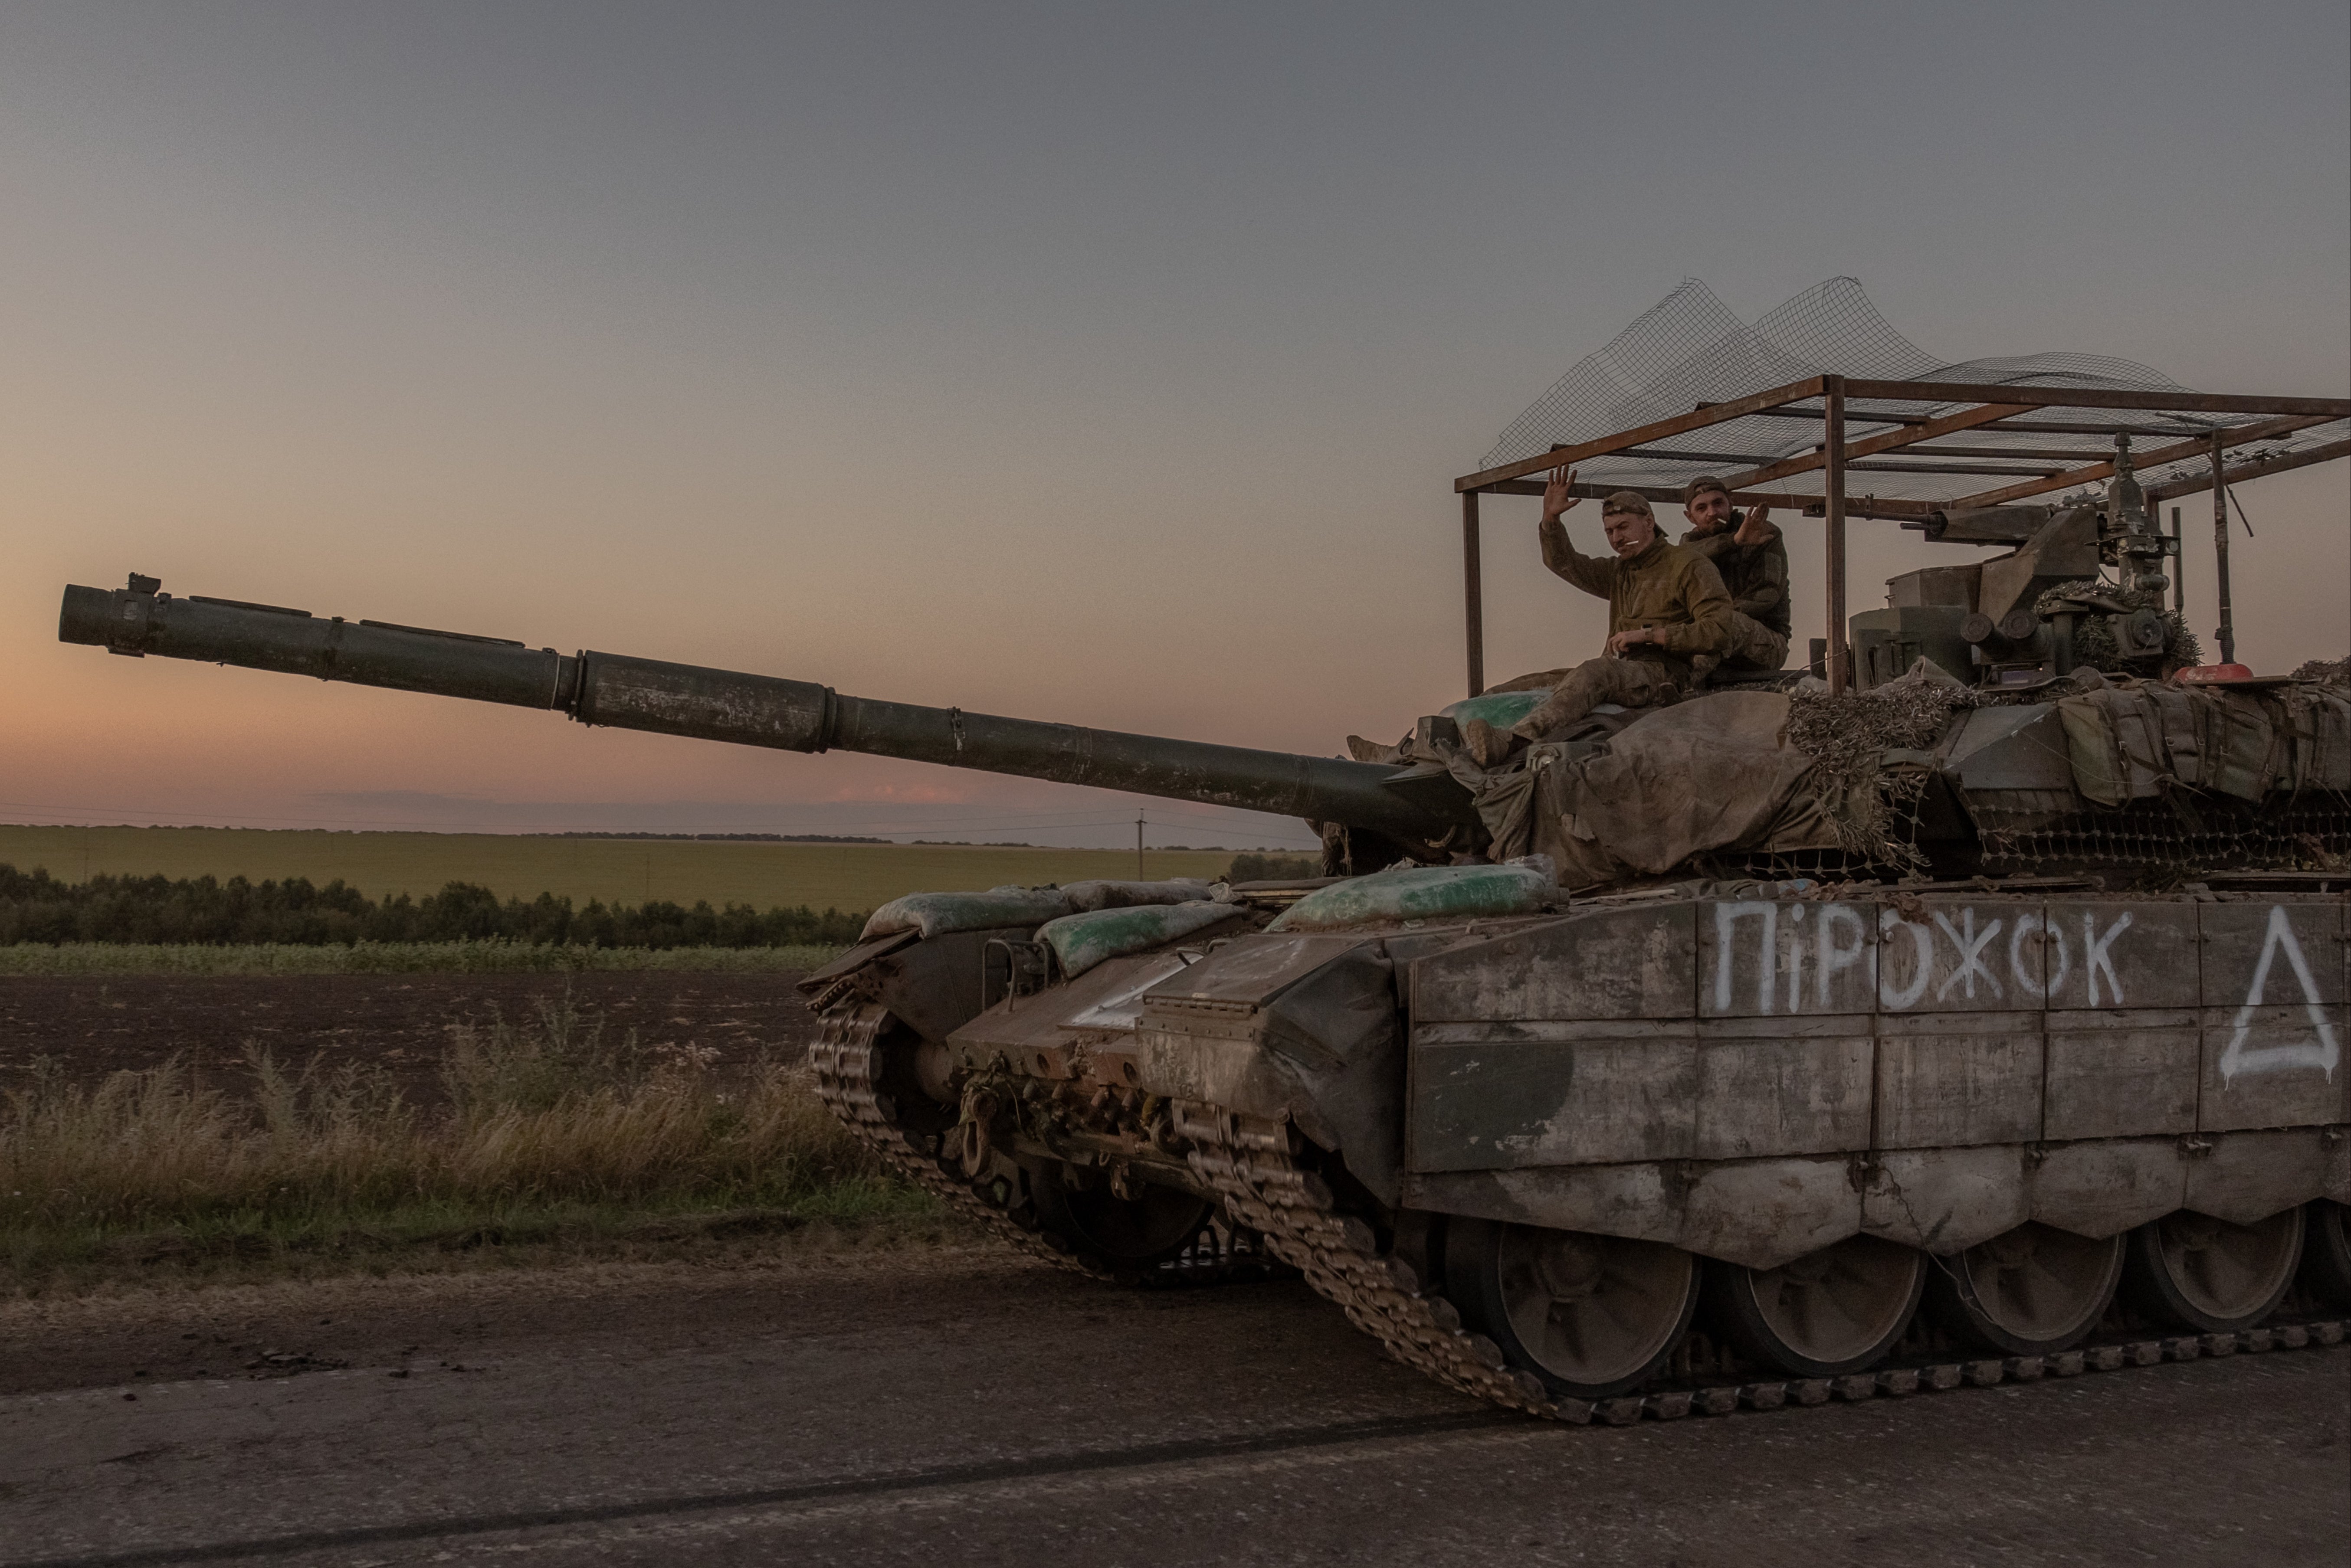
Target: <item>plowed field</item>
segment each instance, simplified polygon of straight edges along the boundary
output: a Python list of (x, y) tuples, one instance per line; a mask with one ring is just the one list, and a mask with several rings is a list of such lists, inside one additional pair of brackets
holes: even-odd
[(614, 1034), (633, 1030), (643, 1044), (708, 1047), (716, 1070), (741, 1069), (759, 1057), (797, 1058), (812, 1037), (813, 1021), (793, 988), (798, 973), (587, 972), (566, 975), (400, 975), (0, 977), (0, 1086), (21, 1080), (37, 1056), (56, 1058), (78, 1079), (158, 1065), (175, 1054), (222, 1087), (245, 1086), (247, 1041), (266, 1048), (283, 1064), (359, 1061), (389, 1067), (414, 1099), (430, 1104), (443, 1098), (437, 1067), (454, 1025), (530, 1020), (540, 1007), (569, 1004)]

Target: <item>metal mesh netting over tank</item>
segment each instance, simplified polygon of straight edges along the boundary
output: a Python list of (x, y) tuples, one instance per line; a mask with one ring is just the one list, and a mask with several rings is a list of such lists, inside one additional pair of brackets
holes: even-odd
[[(1489, 468), (1686, 413), (1699, 404), (1725, 402), (1823, 373), (1865, 379), (2163, 391), (2186, 390), (2151, 367), (2117, 358), (2059, 351), (1945, 362), (1916, 346), (1884, 319), (1855, 278), (1839, 276), (1810, 287), (1748, 325), (1698, 279), (1687, 278), (1603, 348), (1574, 365), (1510, 426), (1479, 466)], [(1650, 444), (1653, 457), (1616, 454), (1579, 465), (1579, 479), (1593, 485), (1675, 486), (1694, 476), (1776, 461), (1812, 449), (1819, 442), (1818, 403), (1729, 421)], [(1852, 489), (1893, 498), (1943, 502), (1983, 486), (1981, 476), (1911, 465), (1896, 458), (1869, 464)], [(2194, 416), (2108, 409), (2050, 409), (2035, 416), (2056, 421), (2071, 414), (2146, 432), (2148, 446), (2256, 422), (2253, 415)], [(1855, 402), (1848, 408), (1849, 440), (1894, 427), (1871, 413), (1935, 416), (1962, 406), (1955, 403)], [(2261, 455), (2293, 451), (2343, 438), (2351, 422), (2334, 422), (2260, 444)], [(2027, 451), (2048, 444), (2046, 435), (1987, 428), (1968, 433), (1971, 445)], [(2198, 466), (2200, 457), (2141, 469), (2142, 481), (2153, 485)]]

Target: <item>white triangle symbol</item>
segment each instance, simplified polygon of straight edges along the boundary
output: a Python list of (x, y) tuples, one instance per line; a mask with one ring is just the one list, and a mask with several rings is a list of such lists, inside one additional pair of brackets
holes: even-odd
[[(2262, 1073), (2306, 1066), (2319, 1067), (2329, 1082), (2340, 1055), (2336, 1034), (2321, 1001), (2313, 973), (2291, 928), (2285, 905), (2272, 906), (2265, 938), (2244, 1003), (2237, 1012), (2233, 1034), (2218, 1065), (2226, 1087), (2240, 1072)], [(2307, 1015), (2318, 1034), (2317, 1041), (2246, 1049), (2254, 1009), (2262, 1005), (2273, 959), (2282, 949), (2301, 988)]]

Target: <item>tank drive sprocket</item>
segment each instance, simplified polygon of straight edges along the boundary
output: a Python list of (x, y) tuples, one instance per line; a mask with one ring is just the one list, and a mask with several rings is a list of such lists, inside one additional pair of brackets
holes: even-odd
[(1442, 1295), (1424, 1291), (1417, 1270), (1393, 1250), (1382, 1251), (1375, 1229), (1363, 1218), (1340, 1213), (1330, 1183), (1299, 1159), (1289, 1125), (1195, 1103), (1179, 1103), (1176, 1108), (1176, 1130), (1194, 1143), (1187, 1161), (1196, 1175), (1220, 1195), (1227, 1213), (1262, 1234), (1272, 1255), (1300, 1269), (1313, 1290), (1340, 1305), (1355, 1326), (1374, 1337), (1394, 1358), (1455, 1389), (1510, 1409), (1554, 1419), (1589, 1420), (1589, 1404), (1555, 1400), (1534, 1375), (1508, 1366), (1501, 1346), (1485, 1335), (1464, 1330), (1458, 1310)]
[(810, 1051), (819, 1097), (852, 1134), (896, 1173), (946, 1205), (955, 1214), (1026, 1256), (1097, 1279), (1143, 1288), (1200, 1286), (1264, 1277), (1268, 1270), (1261, 1239), (1212, 1210), (1189, 1236), (1161, 1250), (1171, 1254), (1144, 1268), (1103, 1254), (1073, 1226), (1056, 1222), (1056, 1205), (1041, 1205), (1000, 1176), (976, 1180), (967, 1176), (938, 1134), (915, 1131), (904, 1123), (884, 1084), (886, 1036), (893, 1021), (886, 1007), (847, 998), (834, 1002), (821, 1013), (820, 1037)]

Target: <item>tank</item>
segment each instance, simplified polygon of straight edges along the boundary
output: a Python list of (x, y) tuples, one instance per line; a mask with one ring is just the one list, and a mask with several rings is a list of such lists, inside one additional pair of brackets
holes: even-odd
[(1482, 695), (1342, 760), (1237, 748), (848, 697), (820, 685), (163, 593), (155, 579), (65, 591), (65, 641), (559, 711), (582, 722), (804, 751), (856, 750), (1305, 817), (1323, 837), (1326, 876), (1283, 883), (1117, 883), (909, 895), (875, 912), (859, 946), (807, 979), (820, 1094), (894, 1168), (1013, 1247), (1122, 1285), (1200, 1287), (1294, 1270), (1396, 1358), (1477, 1398), (1554, 1419), (1622, 1421), (1869, 1396), (2340, 1340), (2351, 1301), (2351, 1074), (2342, 1063), (2351, 947), (2351, 695), (2339, 669), (2199, 683), (2175, 622), (2147, 612), (2148, 533), (2120, 481), (2104, 504), (1952, 515), (1924, 525), (1947, 541), (2013, 546), (1994, 560), (1896, 578), (1886, 608), (1855, 616), (1856, 693), (1794, 675), (1705, 693), (1647, 713), (1606, 712), (1486, 768), (1458, 747), (1460, 718), (1524, 713), (1531, 693)]

